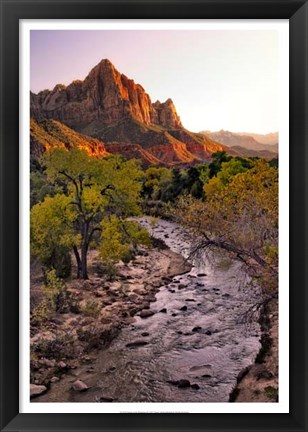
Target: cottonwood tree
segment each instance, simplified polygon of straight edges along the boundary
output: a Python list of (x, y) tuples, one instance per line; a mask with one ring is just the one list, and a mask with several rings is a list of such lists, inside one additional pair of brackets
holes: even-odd
[[(46, 197), (43, 202), (37, 204), (32, 207), (31, 212), (30, 239), (31, 237), (31, 256), (37, 257), (46, 268), (54, 268), (60, 278), (69, 276), (70, 270), (70, 265), (67, 272), (67, 260), (70, 264), (70, 251), (74, 244), (78, 244), (80, 238), (74, 229), (75, 214), (71, 210), (70, 204), (71, 198), (62, 194), (58, 194), (52, 197)], [(66, 264), (64, 269), (60, 262)]]
[(154, 199), (160, 199), (165, 189), (172, 180), (172, 173), (169, 169), (162, 167), (150, 166), (144, 173), (144, 179), (143, 183), (142, 192), (143, 197), (149, 200)]
[(227, 182), (222, 182), (217, 177), (215, 181), (215, 187), (210, 188), (206, 187), (206, 201), (195, 200), (190, 197), (185, 197), (180, 199), (177, 211), (177, 215), (180, 221), (194, 230), (197, 239), (195, 251), (219, 248), (229, 252), (232, 256), (245, 264), (250, 273), (258, 277), (264, 288), (273, 292), (277, 291), (278, 261), (278, 174), (277, 169), (273, 168), (264, 160), (254, 161), (252, 168), (229, 177)]
[(91, 157), (83, 150), (75, 149), (68, 151), (59, 148), (46, 153), (44, 162), (48, 180), (52, 183), (61, 180), (64, 185), (65, 194), (46, 198), (43, 202), (33, 206), (31, 213), (31, 240), (33, 253), (40, 257), (47, 254), (49, 246), (64, 245), (73, 249), (77, 265), (77, 277), (88, 279), (87, 257), (90, 244), (96, 238), (102, 238), (103, 222), (113, 217), (123, 222), (127, 217), (139, 214), (139, 201), (142, 172), (137, 161), (131, 160), (126, 162), (122, 157), (116, 156), (99, 159)]

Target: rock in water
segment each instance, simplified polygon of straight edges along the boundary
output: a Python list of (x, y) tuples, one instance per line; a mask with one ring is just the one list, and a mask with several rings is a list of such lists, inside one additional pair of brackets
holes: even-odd
[(137, 340), (130, 343), (128, 343), (127, 342), (126, 347), (131, 348), (139, 347), (144, 346), (148, 344), (149, 343), (143, 340)]
[(187, 388), (191, 386), (190, 382), (188, 380), (184, 379), (179, 379), (181, 380), (169, 380), (166, 382), (172, 385), (177, 386), (179, 388)]
[(168, 383), (172, 385), (178, 386), (179, 382), (178, 380), (167, 380), (167, 384)]
[(185, 388), (190, 387), (190, 383), (189, 381), (185, 379), (182, 379), (178, 381), (178, 387), (181, 388)]
[(40, 395), (47, 391), (47, 387), (43, 385), (30, 384), (30, 398), (32, 398)]

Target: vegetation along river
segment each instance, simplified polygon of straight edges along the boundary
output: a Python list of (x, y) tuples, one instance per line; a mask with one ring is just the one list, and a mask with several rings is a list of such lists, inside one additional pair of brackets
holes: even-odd
[[(50, 400), (57, 401), (60, 394), (67, 394), (68, 401), (77, 402), (113, 401), (118, 402), (228, 402), (230, 393), (236, 384), (236, 378), (242, 369), (254, 362), (255, 357), (260, 348), (260, 329), (258, 323), (246, 323), (245, 313), (257, 300), (258, 294), (247, 281), (243, 283), (244, 274), (238, 262), (220, 258), (214, 261), (202, 260), (193, 260), (191, 272), (174, 277), (172, 281), (161, 287), (151, 308), (155, 314), (146, 318), (135, 316), (135, 321), (123, 329), (107, 348), (100, 351), (91, 372), (95, 384), (86, 392), (68, 392), (63, 389), (73, 377), (69, 376), (54, 387)], [(160, 220), (153, 227), (148, 218), (141, 218), (137, 220), (152, 233), (154, 237), (162, 239), (171, 250), (188, 258), (192, 244), (190, 237), (184, 229), (172, 222)]]

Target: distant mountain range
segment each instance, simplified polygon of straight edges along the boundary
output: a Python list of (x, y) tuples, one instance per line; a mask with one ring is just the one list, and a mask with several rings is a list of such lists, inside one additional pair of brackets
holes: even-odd
[(278, 154), (278, 132), (263, 135), (254, 133), (249, 133), (243, 132), (237, 133), (224, 130), (221, 130), (216, 132), (206, 131), (201, 132), (212, 139), (226, 146), (230, 147), (237, 152), (242, 154), (244, 156), (257, 156), (267, 158), (276, 157)]
[(245, 136), (251, 136), (257, 141), (260, 143), (272, 145), (277, 145), (279, 140), (279, 137), (278, 132), (276, 132), (265, 134), (250, 133), (244, 132), (239, 132), (238, 135)]
[[(241, 137), (241, 143), (226, 143), (213, 133), (194, 133), (184, 128), (172, 100), (168, 99), (164, 102), (157, 101), (153, 103), (143, 87), (119, 72), (108, 59), (104, 59), (92, 69), (84, 81), (76, 80), (67, 86), (59, 84), (52, 90), (44, 90), (36, 94), (31, 92), (30, 100), (31, 123), (30, 128), (31, 156), (35, 157), (52, 147), (84, 147), (91, 155), (102, 156), (112, 153), (121, 154), (128, 158), (140, 158), (144, 164), (159, 164), (169, 166), (192, 164), (211, 159), (213, 152), (224, 150), (231, 154), (247, 156), (247, 149), (262, 153), (268, 151), (261, 142), (254, 141), (261, 147), (254, 149), (243, 146), (246, 137)], [(256, 140), (251, 136), (251, 140)]]

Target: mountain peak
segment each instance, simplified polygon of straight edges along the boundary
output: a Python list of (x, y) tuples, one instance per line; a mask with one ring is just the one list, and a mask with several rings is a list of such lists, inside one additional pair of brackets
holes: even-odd
[(84, 81), (75, 80), (69, 86), (58, 85), (51, 91), (41, 92), (37, 95), (31, 94), (31, 115), (35, 118), (51, 118), (59, 121), (81, 132), (87, 125), (87, 132), (91, 135), (94, 130), (101, 129), (120, 121), (127, 119), (136, 120), (146, 125), (158, 125), (164, 128), (183, 128), (173, 102), (170, 98), (164, 103), (157, 102), (153, 105), (150, 98), (141, 85), (136, 83), (117, 70), (109, 59), (105, 58), (100, 61), (89, 73)]
[(85, 81), (93, 76), (102, 76), (102, 77), (107, 74), (116, 72), (119, 73), (109, 59), (102, 59), (101, 61), (92, 68), (85, 80)]
[[(30, 93), (30, 102), (31, 116), (35, 119), (32, 123), (32, 144), (33, 155), (47, 150), (52, 146), (65, 146), (68, 141), (72, 147), (71, 140), (66, 140), (65, 136), (72, 136), (79, 147), (83, 145), (91, 154), (102, 156), (107, 152), (123, 154), (127, 157), (137, 157), (147, 164), (151, 163), (168, 165), (194, 163), (200, 160), (209, 159), (213, 152), (224, 149), (221, 145), (205, 137), (191, 133), (183, 127), (172, 99), (168, 98), (164, 103), (157, 100), (154, 104), (142, 86), (118, 71), (109, 59), (102, 59), (89, 73), (83, 81), (75, 80), (67, 86), (57, 85), (52, 91), (45, 90), (37, 94)], [(57, 138), (60, 133), (61, 141)], [(93, 138), (101, 141), (93, 141)]]
[(67, 87), (63, 84), (56, 84), (52, 91), (55, 92), (60, 92), (66, 90)]
[(98, 67), (104, 70), (104, 69), (106, 70), (107, 69), (111, 70), (115, 70), (115, 67), (112, 62), (108, 59), (102, 59), (97, 65), (96, 67)]
[(113, 63), (107, 58), (103, 59), (99, 62), (99, 64), (103, 64), (107, 65), (112, 66), (114, 67)]

